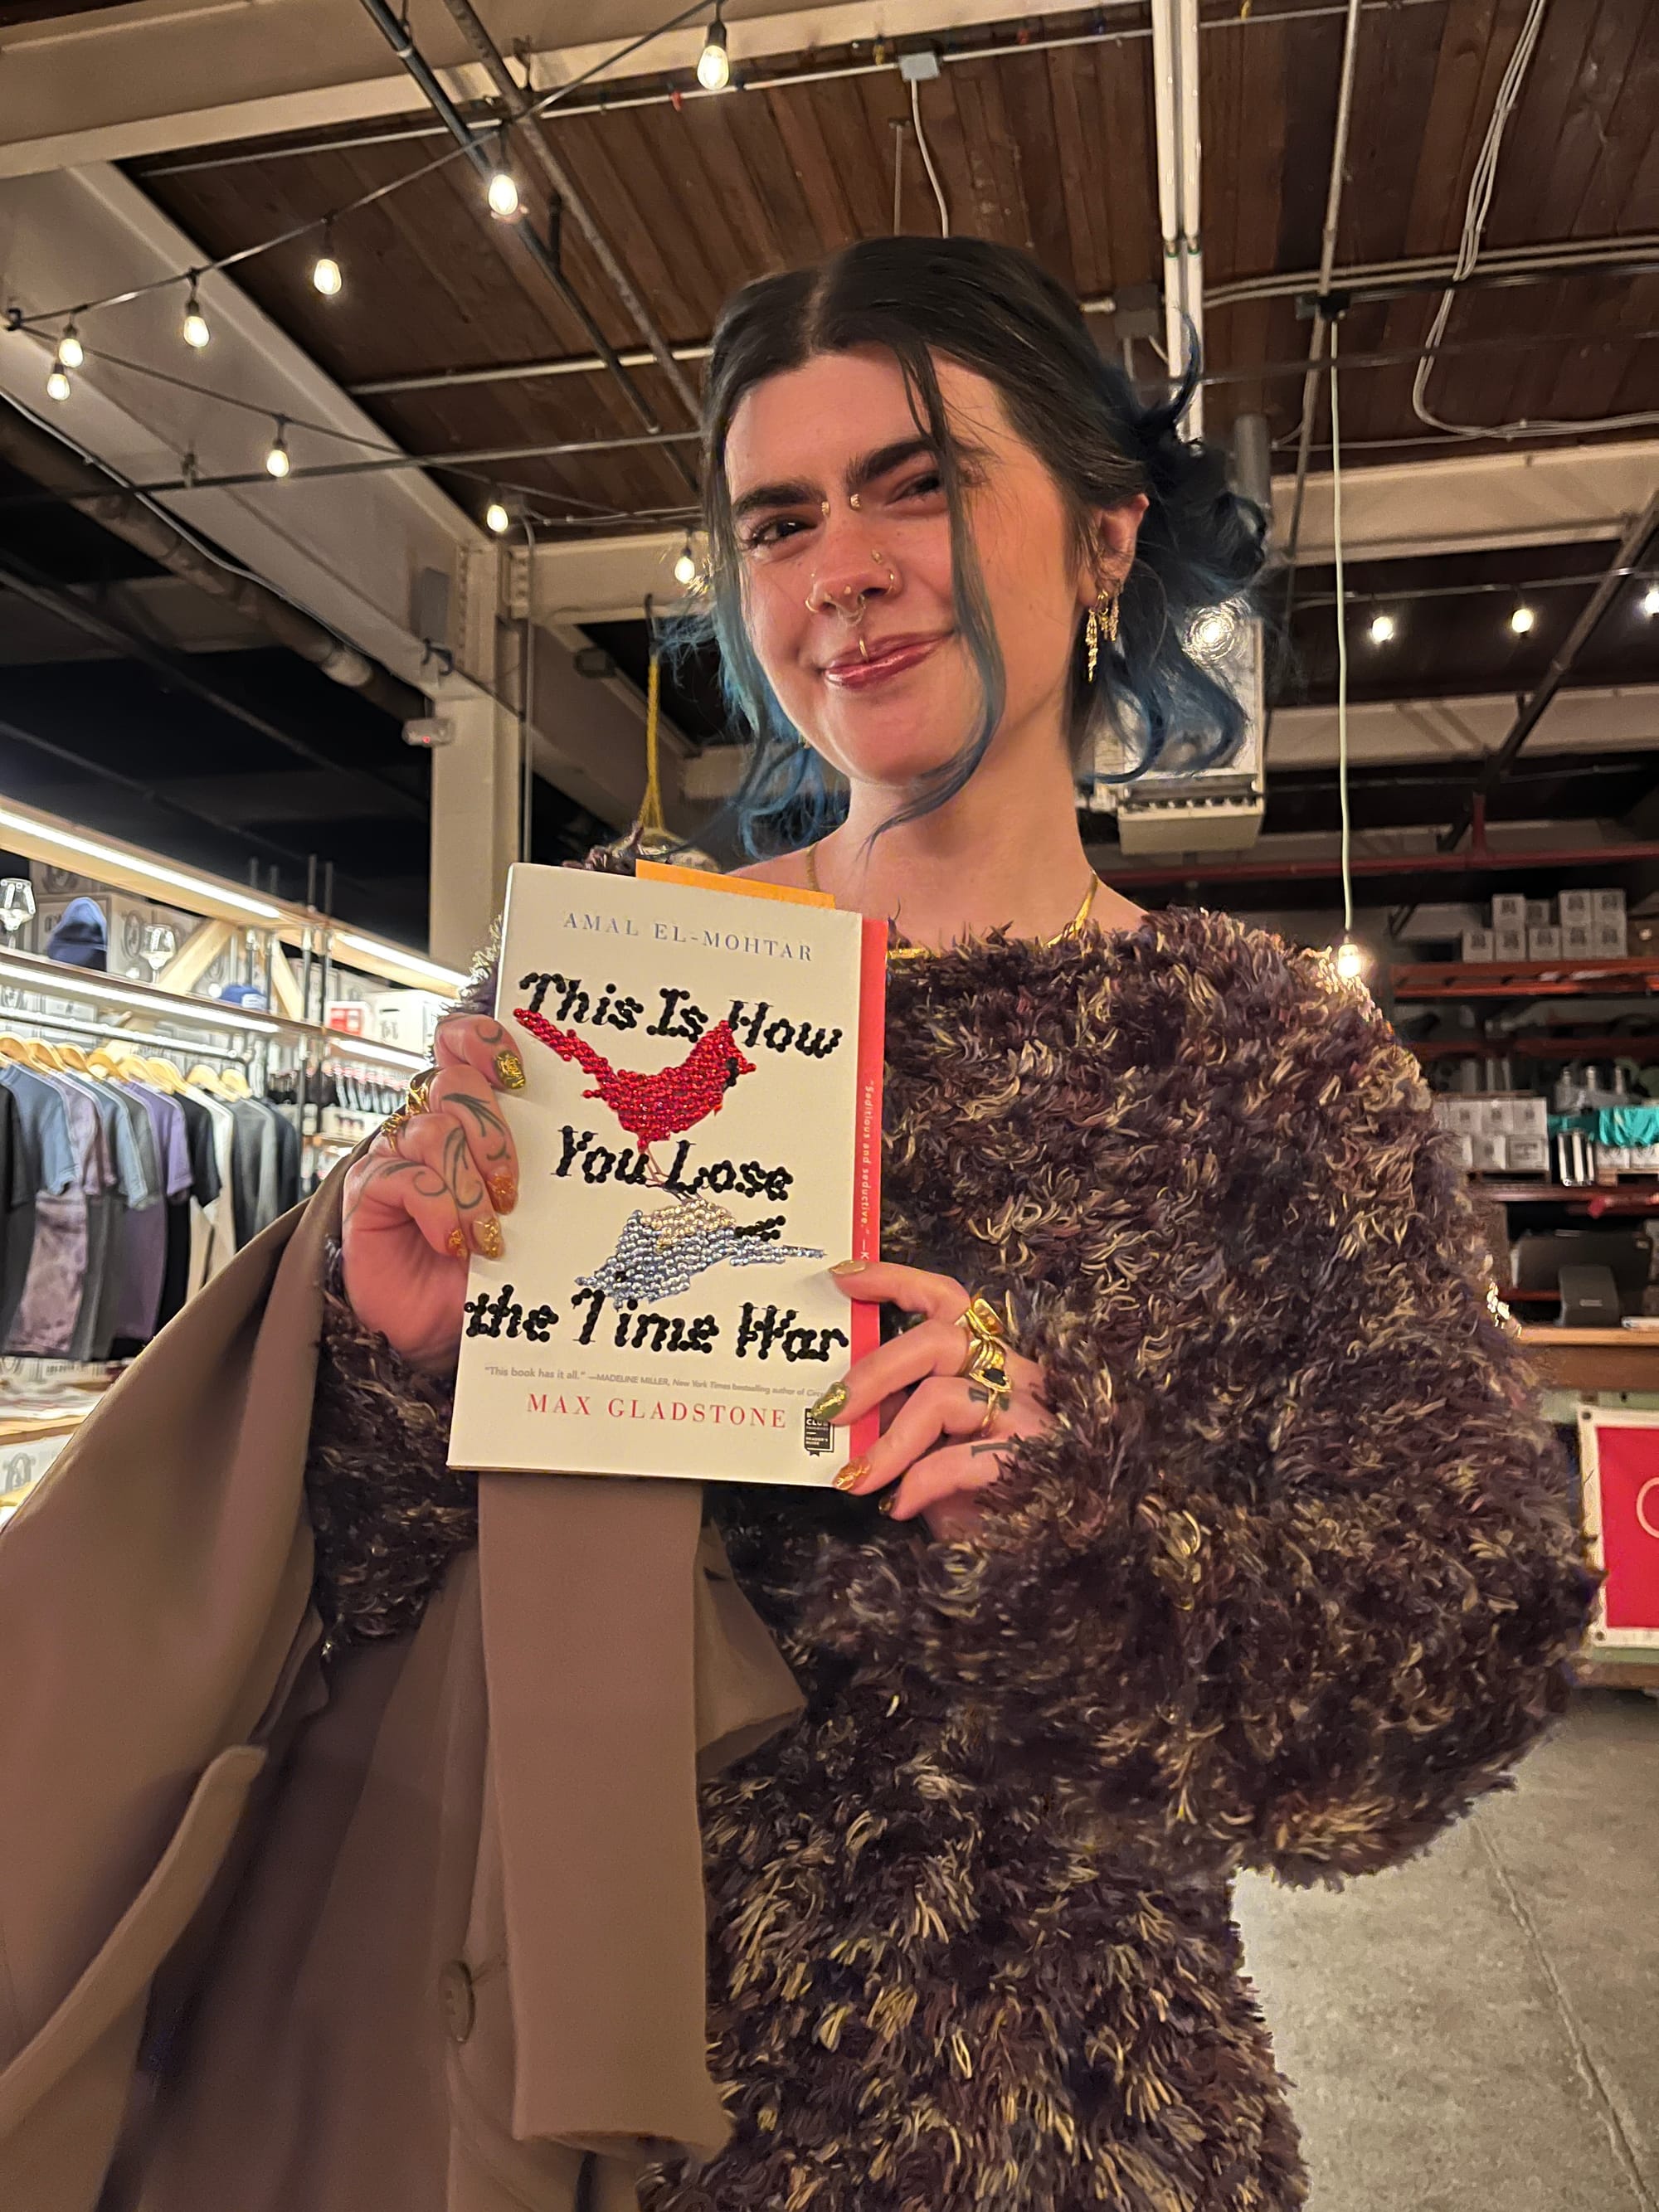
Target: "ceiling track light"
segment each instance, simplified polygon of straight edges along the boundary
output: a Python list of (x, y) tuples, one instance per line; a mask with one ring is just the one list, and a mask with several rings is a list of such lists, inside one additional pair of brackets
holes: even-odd
[(278, 416), (276, 420), (275, 433), (272, 442), (265, 455), (264, 465), (266, 472), (275, 479), (285, 478), (290, 473), (291, 459), (286, 443), (284, 418)]
[(211, 332), (200, 305), (196, 273), (191, 271), (190, 286), (181, 332), (184, 341), (194, 349), (200, 350), (209, 345)]
[(71, 381), (67, 370), (59, 363), (55, 362), (46, 377), (46, 388), (48, 397), (57, 402), (66, 402), (71, 395)]
[(717, 15), (709, 27), (696, 69), (698, 82), (706, 91), (717, 92), (727, 88), (731, 82), (731, 69), (726, 28), (721, 18)]
[(75, 322), (71, 319), (66, 325), (57, 349), (57, 360), (59, 366), (65, 370), (76, 370), (81, 368), (84, 360), (84, 351)]
[(314, 289), (321, 295), (331, 298), (338, 295), (343, 287), (343, 274), (338, 262), (332, 251), (331, 224), (325, 222), (321, 248), (312, 271), (312, 283)]

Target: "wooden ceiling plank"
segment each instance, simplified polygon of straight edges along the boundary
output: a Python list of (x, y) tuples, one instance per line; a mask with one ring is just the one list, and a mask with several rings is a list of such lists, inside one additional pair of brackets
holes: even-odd
[(769, 101), (781, 140), (795, 173), (820, 252), (832, 252), (853, 241), (859, 232), (837, 165), (830, 156), (816, 105), (808, 95), (808, 87), (791, 91), (774, 91), (763, 95)]
[(708, 198), (706, 176), (681, 126), (688, 118), (670, 108), (617, 110), (605, 118), (605, 142), (622, 204), (630, 210), (625, 228), (630, 239), (641, 232), (649, 233), (678, 276), (677, 287), (685, 303), (688, 326), (707, 335), (732, 287), (734, 262), (725, 248), (719, 207)]
[(1650, 0), (1637, 33), (1636, 49), (1625, 70), (1569, 229), (1571, 235), (1605, 236), (1623, 228), (1639, 228), (1641, 224), (1626, 217), (1643, 161), (1655, 143), (1654, 120), (1659, 114), (1659, 0)]
[(618, 159), (615, 126), (621, 118), (609, 115), (570, 116), (556, 125), (557, 149), (600, 220), (613, 246), (672, 343), (693, 343), (706, 336), (710, 326), (699, 308), (688, 299), (677, 274), (679, 265), (665, 249), (665, 242), (642, 217), (624, 184)]
[(1287, 79), (1297, 89), (1286, 104), (1283, 173), (1275, 267), (1292, 269), (1313, 268), (1318, 265), (1338, 103), (1344, 30), (1340, 19), (1324, 17), (1285, 27)]
[(1055, 151), (1075, 285), (1083, 296), (1103, 290), (1110, 258), (1106, 230), (1107, 215), (1097, 195), (1098, 167), (1091, 149), (1101, 128), (1097, 88), (1092, 71), (1085, 71), (1079, 49), (1051, 50), (1047, 58), (1054, 117)]
[(1043, 54), (1014, 54), (1001, 64), (1003, 100), (1011, 139), (1020, 169), (1030, 249), (1052, 276), (1073, 289), (1076, 283), (1065, 208), (1066, 188), (1056, 165), (1054, 106), (1049, 73)]
[(735, 117), (743, 100), (692, 102), (672, 120), (678, 128), (664, 135), (663, 151), (678, 158), (687, 211), (700, 211), (704, 218), (708, 258), (719, 275), (723, 299), (751, 277), (778, 272), (788, 265), (790, 257), (771, 212), (756, 185), (735, 134)]
[(861, 94), (847, 97), (847, 88), (822, 83), (802, 88), (814, 107), (830, 157), (840, 173), (853, 216), (855, 236), (883, 235), (890, 230), (891, 220), (891, 144), (878, 143), (872, 131), (868, 111)]
[(1109, 258), (1101, 280), (1105, 289), (1161, 282), (1163, 256), (1158, 207), (1153, 81), (1151, 40), (1100, 45), (1082, 50), (1085, 76), (1093, 75), (1097, 89), (1091, 165), (1095, 185), (1104, 210)]
[(775, 240), (775, 267), (795, 268), (817, 260), (823, 250), (806, 196), (778, 125), (776, 106), (763, 94), (728, 104), (733, 143), (758, 201), (767, 215)]
[(947, 82), (959, 123), (959, 139), (967, 179), (966, 204), (952, 228), (997, 242), (1025, 246), (1029, 227), (1018, 167), (1006, 159), (1008, 146), (1007, 118), (994, 80), (994, 63), (958, 65), (948, 72)]

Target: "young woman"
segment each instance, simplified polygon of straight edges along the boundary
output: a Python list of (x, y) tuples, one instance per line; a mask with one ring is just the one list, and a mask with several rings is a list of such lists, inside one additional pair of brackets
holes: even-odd
[[(1093, 878), (1077, 830), (1073, 773), (1103, 721), (1131, 732), (1145, 765), (1224, 757), (1238, 710), (1188, 646), (1194, 613), (1246, 592), (1261, 559), (1261, 521), (1168, 406), (1143, 409), (1062, 291), (1020, 254), (972, 241), (886, 239), (746, 289), (724, 315), (708, 366), (707, 474), (713, 627), (751, 755), (739, 800), (769, 878), (891, 921), (883, 1261), (836, 1270), (844, 1292), (912, 1317), (827, 1393), (837, 1424), (881, 1407), (881, 1439), (823, 1496), (711, 1485), (706, 1575), (757, 1682), (781, 1650), (805, 1704), (793, 1718), (768, 1677), (735, 1729), (699, 1676), (697, 1742), (726, 1741), (698, 1791), (714, 2123), (668, 2098), (562, 2097), (609, 2042), (644, 2049), (677, 1998), (670, 1972), (549, 2058), (545, 2016), (581, 1969), (584, 1913), (619, 1978), (639, 1965), (583, 1824), (672, 1662), (653, 1607), (628, 1612), (629, 1723), (611, 1733), (579, 1656), (511, 1671), (571, 1620), (585, 1638), (613, 1626), (583, 1520), (538, 1572), (500, 1534), (560, 1487), (633, 1519), (642, 1547), (686, 1486), (480, 1481), (442, 1465), (467, 1252), (513, 1250), (516, 1162), (497, 1097), (523, 1074), (481, 988), (439, 1031), (437, 1072), (344, 1177), (342, 1296), (323, 1293), (323, 1360), (304, 1475), (328, 1666), (283, 1770), (288, 1820), (269, 1820), (178, 2057), (154, 2059), (150, 2209), (216, 2200), (250, 2212), (491, 2212), (574, 2205), (653, 2212), (1285, 2212), (1305, 2200), (1295, 2135), (1229, 1909), (1238, 1869), (1328, 1883), (1405, 1858), (1495, 1785), (1565, 1702), (1593, 1589), (1569, 1525), (1566, 1468), (1518, 1348), (1490, 1306), (1474, 1218), (1408, 1053), (1330, 962), (1202, 908), (1146, 913)], [(568, 1756), (573, 1729), (602, 1753), (528, 1829), (522, 1799)], [(985, 1299), (1012, 1317), (999, 1376), (969, 1376)], [(309, 1997), (251, 2033), (260, 1992), (279, 1976)], [(550, 1971), (543, 1920), (570, 1902)]]

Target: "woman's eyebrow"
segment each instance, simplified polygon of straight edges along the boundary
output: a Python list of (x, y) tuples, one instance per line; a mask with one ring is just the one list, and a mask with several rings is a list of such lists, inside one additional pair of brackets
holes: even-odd
[(848, 471), (845, 485), (849, 495), (860, 491), (873, 483), (917, 458), (934, 458), (935, 447), (931, 439), (921, 435), (895, 441), (860, 457)]
[(733, 521), (739, 521), (760, 510), (819, 503), (823, 495), (818, 488), (803, 480), (759, 485), (734, 499), (731, 507)]

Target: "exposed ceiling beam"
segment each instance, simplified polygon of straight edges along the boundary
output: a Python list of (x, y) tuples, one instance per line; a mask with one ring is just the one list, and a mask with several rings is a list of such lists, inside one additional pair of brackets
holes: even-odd
[[(410, 111), (410, 88), (371, 23), (329, 0), (285, 0), (281, 8), (225, 7), (222, 0), (138, 0), (136, 5), (0, 31), (0, 175), (21, 175), (95, 161), (125, 160), (176, 148), (322, 128)], [(1008, 20), (1010, 0), (858, 0), (781, 9), (732, 0), (724, 11), (734, 63), (884, 38), (890, 40)], [(543, 92), (605, 67), (617, 49), (662, 21), (661, 0), (591, 0), (582, 12), (583, 41), (562, 45), (551, 34), (556, 16), (544, 0), (504, 0), (491, 9), (491, 31), (504, 51), (526, 54), (532, 89)], [(422, 33), (431, 60), (456, 101), (489, 99), (494, 89), (459, 27), (446, 17)], [(666, 34), (623, 64), (622, 72), (691, 70), (704, 40), (700, 22)], [(1096, 0), (1058, 0), (1048, 15), (1088, 14)], [(1106, 0), (1111, 9), (1138, 5), (1138, 0)]]
[[(83, 324), (88, 354), (68, 403), (54, 414), (81, 447), (126, 478), (141, 483), (179, 480), (182, 456), (193, 454), (198, 477), (259, 470), (276, 416), (286, 417), (295, 459), (390, 449), (386, 434), (228, 276), (208, 276), (200, 286), (212, 342), (199, 359), (179, 342), (183, 288), (173, 284)], [(360, 483), (347, 480), (177, 491), (158, 501), (171, 519), (204, 537), (404, 682), (425, 690), (428, 670), (410, 605), (416, 579), (426, 568), (449, 574), (466, 551), (486, 542), (479, 526), (420, 472), (409, 470)], [(120, 172), (104, 167), (0, 182), (0, 230), (9, 303), (40, 315), (184, 270), (208, 258)], [(45, 338), (0, 330), (0, 390), (38, 412), (51, 352)], [(100, 349), (167, 369), (180, 381), (167, 383), (116, 367)], [(270, 415), (230, 407), (190, 389), (192, 372), (215, 390), (234, 393)]]

